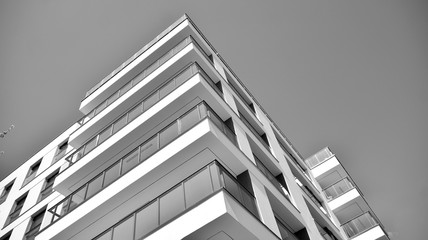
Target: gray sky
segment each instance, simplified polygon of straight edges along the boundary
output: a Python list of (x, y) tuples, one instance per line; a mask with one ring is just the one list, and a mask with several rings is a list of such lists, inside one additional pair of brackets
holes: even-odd
[(308, 157), (325, 146), (330, 146), (359, 186), (372, 208), (392, 235), (391, 239), (425, 240), (428, 217), (428, 163), (427, 158), (428, 124), (428, 3), (421, 1), (366, 0), (350, 1), (224, 1), (118, 1), (96, 0), (54, 1), (50, 0), (12, 1), (0, 0), (0, 130), (7, 130), (12, 123), (16, 126), (4, 139), (0, 139), (0, 151), (6, 151), (0, 158), (0, 178), (1, 180), (82, 116), (78, 109), (86, 91), (93, 86), (183, 14), (187, 12), (304, 157)]

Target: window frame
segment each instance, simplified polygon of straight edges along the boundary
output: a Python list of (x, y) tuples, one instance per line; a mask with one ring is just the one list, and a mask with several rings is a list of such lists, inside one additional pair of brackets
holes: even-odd
[[(37, 173), (40, 168), (41, 164), (43, 158), (41, 158), (33, 164), (31, 165), (27, 172), (26, 176), (24, 180), (23, 186), (25, 186), (29, 183), (35, 178), (37, 177)], [(37, 167), (37, 169), (35, 171), (34, 168), (36, 165)]]
[[(28, 195), (28, 192), (27, 192), (21, 196), (20, 197), (16, 199), (10, 212), (8, 215), (7, 220), (5, 225), (8, 225), (17, 219), (18, 219), (21, 214), (21, 211), (24, 205), (25, 205), (26, 199)], [(17, 203), (21, 201), (23, 201), (21, 206), (18, 210), (17, 207)], [(19, 209), (19, 214), (15, 217), (12, 219), (11, 220), (11, 215), (15, 215), (15, 214)]]
[(15, 180), (13, 180), (8, 184), (4, 186), (6, 187), (4, 187), (0, 196), (0, 204), (4, 203), (6, 200), (11, 191)]
[[(49, 192), (47, 195), (43, 195), (43, 192), (47, 190), (48, 188), (52, 188), (50, 189), (53, 190), (53, 186), (56, 178), (59, 174), (59, 169), (58, 169), (54, 171), (45, 178), (44, 185), (40, 193), (37, 203), (43, 200), (49, 196), (49, 195), (53, 193), (53, 191)], [(52, 183), (48, 185), (48, 180), (50, 180), (52, 179), (53, 177), (53, 179)]]

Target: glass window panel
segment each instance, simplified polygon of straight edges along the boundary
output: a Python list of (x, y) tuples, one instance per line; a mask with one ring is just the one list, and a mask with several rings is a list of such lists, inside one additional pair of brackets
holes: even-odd
[(146, 76), (152, 73), (158, 66), (158, 61), (155, 62), (146, 69)]
[(113, 182), (115, 180), (120, 176), (120, 162), (117, 162), (116, 164), (111, 167), (107, 170), (106, 169), (104, 180), (104, 184), (102, 185), (106, 186)]
[(95, 114), (95, 110), (92, 110), (86, 117), (90, 119), (91, 118), (93, 118)]
[(146, 74), (145, 76), (145, 71), (141, 71), (132, 81), (132, 85), (134, 86), (136, 85), (145, 78)]
[(184, 200), (183, 188), (181, 184), (170, 191), (160, 198), (160, 224), (162, 224), (169, 220), (177, 215), (185, 209)]
[(128, 118), (128, 122), (130, 122), (137, 117), (142, 113), (142, 105), (141, 103), (139, 104), (132, 109), (129, 113)]
[(74, 153), (72, 158), (72, 162), (76, 162), (76, 161), (80, 160), (83, 155), (83, 151), (84, 149), (82, 148), (80, 149), (76, 152)]
[(233, 196), (238, 200), (241, 201), (240, 190), (236, 182), (227, 174), (223, 172), (224, 173), (222, 173), (225, 186), (226, 190)]
[(98, 145), (105, 141), (111, 134), (111, 132), (112, 126), (110, 126), (107, 128), (99, 134), (99, 136)]
[(152, 106), (159, 100), (159, 94), (157, 90), (156, 92), (155, 92), (150, 96), (146, 99), (145, 98), (143, 105), (144, 103), (144, 111), (146, 111)]
[(86, 196), (86, 199), (90, 198), (92, 196), (98, 192), (102, 187), (103, 174), (99, 174), (99, 176), (91, 181), (92, 182), (89, 182), (88, 188)]
[(172, 54), (172, 50), (169, 51), (169, 52), (164, 55), (160, 58), (159, 59), (159, 65), (161, 65), (166, 62), (170, 57), (171, 59)]
[(119, 119), (113, 124), (113, 134), (120, 130), (122, 128), (126, 125), (126, 114)]
[(107, 107), (107, 102), (105, 101), (99, 105), (96, 109), (95, 111), (95, 115), (99, 114), (101, 111)]
[(72, 195), (70, 204), (69, 205), (68, 213), (69, 212), (71, 211), (79, 205), (84, 201), (84, 198), (86, 187), (84, 187)]
[(109, 230), (109, 231), (100, 236), (101, 237), (96, 238), (96, 240), (111, 240), (111, 238), (112, 230)]
[(192, 69), (189, 67), (178, 76), (175, 78), (176, 84), (176, 86), (179, 86), (180, 85), (188, 79), (189, 79), (189, 78), (192, 74)]
[(120, 96), (124, 95), (124, 94), (132, 88), (132, 81), (129, 82), (124, 86), (121, 88), (119, 92), (120, 92)]
[(184, 132), (191, 127), (199, 120), (199, 115), (198, 110), (199, 109), (195, 108), (192, 110), (180, 119), (181, 128), (180, 131), (182, 133)]
[(251, 212), (255, 215), (258, 216), (253, 197), (243, 188), (241, 188), (242, 198), (242, 202), (241, 203)]
[(122, 174), (127, 172), (131, 169), (138, 164), (138, 149), (137, 147), (134, 151), (125, 157), (123, 158), (122, 163)]
[(174, 122), (174, 123), (170, 125), (160, 133), (160, 147), (162, 147), (164, 146), (177, 136), (178, 136), (178, 126), (177, 122)]
[(134, 227), (134, 219), (133, 214), (131, 217), (126, 220), (122, 222), (113, 229), (113, 240), (131, 240), (133, 239)]
[(205, 105), (203, 104), (202, 104), (198, 106), (200, 113), (201, 119), (202, 119), (207, 116), (207, 109)]
[(150, 156), (158, 149), (157, 144), (157, 140), (158, 140), (157, 136), (156, 136), (149, 140), (141, 146), (140, 161), (143, 161)]
[(175, 82), (174, 81), (170, 81), (163, 86), (162, 87), (159, 91), (160, 93), (160, 99), (161, 99), (174, 90), (175, 86)]
[(186, 40), (188, 39), (185, 39), (177, 45), (174, 49), (174, 53), (176, 53), (183, 49), (186, 45), (187, 44)]
[(211, 112), (208, 113), (210, 118), (215, 125), (220, 129), (222, 130), (223, 129), (222, 124), (223, 123), (216, 115)]
[(85, 155), (97, 146), (96, 145), (97, 136), (94, 137), (94, 138), (89, 141), (89, 142), (85, 144), (84, 155)]
[(136, 234), (135, 238), (138, 239), (142, 237), (151, 231), (155, 229), (158, 225), (158, 219), (159, 215), (158, 208), (158, 201), (155, 201), (148, 205), (136, 214), (136, 229), (135, 234)]
[(119, 91), (118, 91), (112, 95), (107, 101), (107, 105), (109, 105), (115, 101), (119, 96)]
[(198, 173), (185, 182), (184, 185), (186, 200), (186, 205), (187, 207), (191, 206), (205, 197), (212, 193), (212, 186), (208, 167), (202, 171)]

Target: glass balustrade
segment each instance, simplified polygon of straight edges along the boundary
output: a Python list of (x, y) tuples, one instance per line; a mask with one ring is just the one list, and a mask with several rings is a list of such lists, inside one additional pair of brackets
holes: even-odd
[(342, 227), (348, 236), (348, 237), (352, 238), (374, 227), (378, 225), (376, 221), (369, 212), (367, 212), (353, 219), (342, 225)]
[(216, 161), (214, 161), (187, 178), (134, 212), (129, 215), (117, 224), (111, 227), (95, 238), (96, 240), (107, 239), (113, 240), (126, 239), (139, 239), (151, 233), (177, 216), (201, 202), (208, 197), (218, 192), (219, 190), (224, 189), (256, 217), (258, 218), (257, 208), (254, 196), (249, 192), (225, 169)]
[(340, 196), (350, 190), (354, 188), (353, 184), (352, 184), (348, 178), (345, 178), (335, 183), (329, 187), (323, 190), (323, 191), (325, 194), (327, 199), (330, 201)]
[(136, 77), (134, 78), (100, 104), (94, 109), (80, 120), (77, 122), (81, 125), (83, 125), (103, 110), (114, 102), (121, 96), (131, 89), (154, 71), (160, 66), (179, 52), (185, 47), (192, 42), (192, 38), (189, 36), (179, 43), (165, 54), (155, 61), (145, 69)]
[(306, 164), (312, 169), (322, 163), (334, 156), (328, 148), (326, 148), (322, 150), (309, 158), (305, 160)]
[(209, 106), (202, 102), (181, 116), (137, 147), (85, 184), (48, 210), (53, 216), (50, 220), (50, 224), (67, 214), (100, 191), (145, 160), (192, 127), (204, 119), (208, 118), (235, 144), (237, 144), (235, 135), (226, 125), (221, 119)]
[[(72, 165), (109, 138), (137, 117), (148, 110), (151, 107), (192, 77), (196, 74), (201, 74), (209, 85), (222, 97), (221, 93), (215, 85), (202, 69), (195, 62), (180, 72), (175, 76), (145, 98), (139, 103), (121, 116), (114, 122), (106, 127), (100, 132), (67, 157), (66, 160)], [(66, 170), (68, 167), (62, 170), (62, 171)], [(228, 131), (227, 134), (231, 134)]]

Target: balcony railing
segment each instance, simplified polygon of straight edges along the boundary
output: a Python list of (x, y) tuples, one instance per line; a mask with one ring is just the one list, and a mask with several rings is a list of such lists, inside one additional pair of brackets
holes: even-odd
[(325, 194), (327, 199), (330, 201), (340, 196), (350, 190), (354, 188), (353, 184), (350, 182), (348, 178), (345, 178), (335, 183), (329, 187), (323, 190)]
[[(206, 76), (202, 69), (195, 63), (187, 67), (170, 80), (168, 81), (131, 109), (118, 118), (114, 123), (109, 125), (83, 145), (65, 159), (71, 164), (61, 171), (65, 171), (66, 169), (86, 155), (95, 148), (133, 120), (140, 115), (145, 112), (155, 104), (184, 83), (196, 74), (199, 73)], [(206, 81), (215, 89), (218, 94), (221, 94), (208, 77), (205, 77)]]
[(209, 106), (202, 102), (175, 120), (166, 127), (161, 130), (125, 156), (118, 160), (109, 167), (81, 187), (48, 210), (53, 215), (48, 225), (50, 225), (79, 206), (87, 200), (129, 171), (144, 161), (165, 146), (204, 119), (209, 118), (229, 139), (233, 144), (237, 145), (236, 136), (226, 125), (221, 119)]
[(367, 212), (353, 219), (342, 225), (342, 227), (350, 239), (374, 227), (378, 225), (376, 221), (369, 212)]
[(146, 204), (141, 208), (130, 214), (117, 224), (111, 227), (94, 239), (116, 239), (117, 236), (121, 236), (121, 239), (140, 239), (148, 235), (167, 223), (172, 219), (182, 214), (192, 207), (197, 205), (222, 189), (226, 190), (232, 196), (250, 212), (259, 219), (254, 196), (249, 192), (225, 169), (216, 161), (214, 161), (187, 178), (156, 198)]
[(317, 166), (334, 156), (334, 154), (327, 148), (325, 148), (309, 158), (305, 160), (306, 164), (312, 169)]

